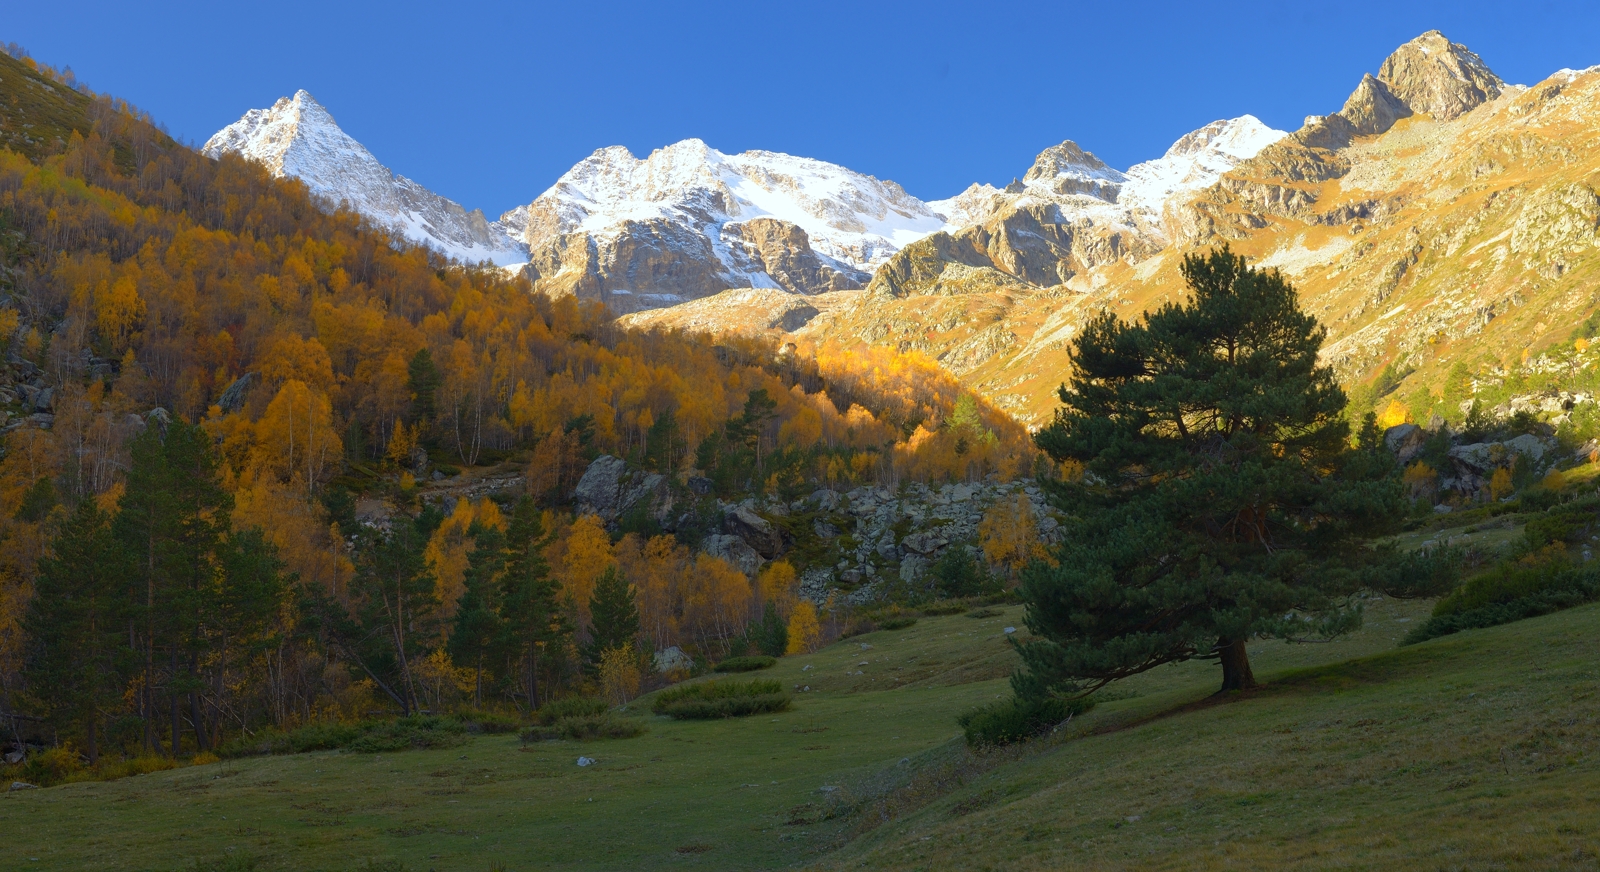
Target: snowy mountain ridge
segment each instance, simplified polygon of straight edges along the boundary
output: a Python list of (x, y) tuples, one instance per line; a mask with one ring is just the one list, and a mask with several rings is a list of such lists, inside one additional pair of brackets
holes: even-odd
[(238, 121), (217, 132), (202, 146), (202, 153), (212, 157), (231, 152), (268, 167), (275, 176), (299, 178), (315, 194), (336, 202), (343, 201), (375, 222), (408, 239), (466, 262), (491, 261), (502, 266), (526, 262), (526, 250), (496, 223), (489, 222), (479, 210), (470, 211), (406, 177), (393, 173), (337, 125), (330, 113), (303, 89), (290, 98), (280, 98), (271, 108), (250, 110)]

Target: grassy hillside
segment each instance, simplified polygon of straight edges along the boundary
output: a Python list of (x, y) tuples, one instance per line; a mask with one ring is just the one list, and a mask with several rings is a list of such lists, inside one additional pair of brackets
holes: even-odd
[[(1330, 683), (1302, 677), (1289, 689), (1047, 749), (974, 756), (961, 749), (953, 715), (1009, 691), (1003, 678), (1012, 660), (1001, 631), (1021, 620), (1018, 608), (986, 618), (925, 618), (909, 629), (847, 639), (809, 657), (787, 657), (767, 674), (802, 688), (791, 712), (736, 721), (682, 723), (651, 717), (645, 737), (611, 742), (543, 744), (523, 751), (513, 737), (483, 737), (462, 748), (375, 755), (320, 753), (222, 763), (124, 779), (0, 795), (0, 820), (11, 856), (37, 857), (29, 869), (180, 869), (199, 859), (248, 855), (263, 869), (350, 869), (370, 858), (400, 860), (410, 869), (644, 869), (657, 868), (760, 869), (835, 862), (827, 853), (845, 845), (846, 858), (893, 864), (901, 840), (949, 852), (940, 865), (962, 865), (972, 816), (952, 816), (951, 807), (995, 806), (980, 814), (1030, 814), (1021, 801), (1039, 791), (1077, 792), (1077, 761), (1175, 752), (1174, 734), (1225, 731), (1239, 718), (1272, 741), (1245, 758), (1281, 762), (1283, 713), (1313, 699), (1335, 708), (1377, 667), (1353, 667)], [(1210, 665), (1186, 663), (1132, 680), (1074, 729), (1113, 730), (1204, 699), (1217, 680)], [(1421, 603), (1374, 602), (1366, 629), (1349, 640), (1322, 646), (1262, 645), (1256, 661), (1263, 676), (1390, 649), (1425, 608)], [(1114, 802), (1101, 794), (1088, 827), (1100, 827), (1105, 809), (1148, 805), (1146, 774), (1181, 767), (1175, 756), (1147, 764)], [(1379, 687), (1385, 708), (1408, 696), (1409, 671), (1393, 665), (1396, 681)], [(1245, 772), (1219, 798), (1260, 794)], [(1341, 759), (1362, 756), (1365, 746), (1346, 743), (1322, 752)], [(1534, 636), (1519, 626), (1496, 632), (1515, 646)], [(1029, 847), (1011, 836), (998, 835), (988, 851)], [(1439, 646), (1420, 646), (1393, 662), (1409, 663)], [(941, 792), (977, 776), (977, 784), (940, 799)], [(912, 816), (873, 832), (887, 813)], [(580, 754), (599, 759), (594, 767), (575, 766)], [(1380, 732), (1356, 727), (1365, 742)]]
[(1593, 869), (1600, 847), (1593, 797), (1600, 782), (1600, 680), (1593, 649), (1600, 608), (1591, 607), (1345, 662), (1279, 674), (1264, 691), (1231, 702), (1190, 706), (1139, 726), (1065, 742), (1048, 752), (1006, 765), (905, 820), (896, 821), (819, 864), (819, 868), (936, 869), (1486, 868)]

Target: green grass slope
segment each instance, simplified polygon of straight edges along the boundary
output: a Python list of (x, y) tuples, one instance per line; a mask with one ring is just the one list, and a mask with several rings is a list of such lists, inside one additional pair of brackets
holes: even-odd
[(1600, 606), (1589, 607), (1334, 664), (1281, 673), (1260, 693), (1184, 707), (1174, 714), (1102, 733), (1086, 723), (1079, 737), (1007, 763), (913, 815), (880, 828), (817, 865), (820, 869), (922, 869), (1594, 869), (1600, 862), (1600, 662), (1596, 647)]
[[(1021, 835), (1044, 822), (1008, 825), (973, 854), (959, 841), (990, 814), (1035, 814), (1018, 804), (1046, 789), (1081, 799), (1100, 811), (1082, 826), (1102, 827), (1109, 809), (1150, 803), (1094, 798), (1080, 790), (1078, 757), (1120, 771), (1151, 755), (1171, 755), (1193, 723), (1247, 715), (1250, 731), (1266, 724), (1266, 741), (1277, 742), (1288, 715), (1248, 715), (1263, 706), (1344, 706), (1366, 678), (1339, 678), (1325, 688), (1310, 678), (1295, 678), (1301, 691), (1283, 691), (1037, 752), (967, 755), (953, 719), (960, 710), (1003, 695), (1013, 659), (1002, 630), (1022, 621), (1015, 606), (991, 618), (924, 618), (913, 627), (849, 638), (809, 656), (790, 656), (762, 674), (799, 689), (790, 712), (717, 722), (681, 722), (645, 715), (651, 728), (642, 738), (595, 742), (547, 742), (523, 751), (510, 736), (486, 736), (454, 749), (371, 755), (325, 752), (229, 762), (122, 779), (0, 794), (0, 832), (5, 832), (5, 867), (88, 870), (189, 869), (196, 859), (253, 858), (259, 870), (361, 869), (368, 859), (395, 859), (411, 870), (562, 869), (776, 869), (835, 859), (893, 864), (938, 844), (920, 864), (963, 868), (970, 859), (1035, 850)], [(1205, 698), (1216, 681), (1214, 666), (1186, 664), (1142, 675), (1073, 727), (1078, 731), (1112, 730)], [(1332, 645), (1260, 645), (1255, 658), (1263, 677), (1392, 648), (1427, 606), (1386, 600), (1374, 603), (1362, 633)], [(1383, 729), (1370, 725), (1333, 732), (1366, 743)], [(1259, 792), (1242, 772), (1227, 790)], [(975, 776), (979, 781), (946, 799), (940, 792)], [(952, 819), (951, 805), (992, 809)], [(1387, 693), (1406, 698), (1404, 671)], [(576, 766), (579, 755), (598, 758), (595, 766)], [(1335, 755), (1357, 755), (1365, 746), (1354, 744)], [(1369, 715), (1330, 714), (1349, 723)], [(1141, 773), (1136, 790), (1152, 788)], [(633, 708), (648, 713), (648, 697)]]
[(74, 132), (86, 136), (92, 126), (89, 116), (90, 98), (42, 75), (34, 65), (0, 52), (0, 145), (34, 159), (61, 151)]

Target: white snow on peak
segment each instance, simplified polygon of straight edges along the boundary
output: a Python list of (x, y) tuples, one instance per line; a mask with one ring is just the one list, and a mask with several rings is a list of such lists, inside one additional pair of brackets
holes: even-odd
[(869, 273), (905, 245), (945, 227), (942, 217), (893, 182), (880, 180), (825, 161), (761, 150), (727, 155), (694, 138), (657, 149), (642, 160), (620, 145), (600, 149), (573, 167), (530, 204), (505, 212), (500, 221), (524, 242), (536, 247), (577, 232), (605, 238), (624, 232), (628, 222), (664, 221), (691, 228), (710, 242), (719, 259), (734, 272), (734, 260), (723, 251), (723, 226), (768, 216), (803, 228), (815, 252), (853, 271)]
[(527, 262), (527, 250), (497, 223), (489, 222), (479, 210), (470, 211), (382, 165), (365, 147), (342, 131), (329, 113), (306, 90), (300, 90), (291, 98), (280, 98), (271, 108), (250, 110), (240, 120), (215, 133), (202, 148), (203, 153), (214, 158), (230, 152), (266, 166), (276, 177), (294, 177), (305, 183), (312, 193), (334, 202), (343, 201), (377, 223), (410, 240), (466, 262), (490, 261), (502, 267)]
[(1286, 136), (1286, 132), (1270, 128), (1251, 115), (1244, 115), (1237, 118), (1215, 121), (1182, 137), (1173, 144), (1161, 158), (1137, 164), (1128, 170), (1118, 201), (1146, 222), (1159, 225), (1167, 202), (1178, 196), (1187, 194), (1212, 186), (1226, 172)]

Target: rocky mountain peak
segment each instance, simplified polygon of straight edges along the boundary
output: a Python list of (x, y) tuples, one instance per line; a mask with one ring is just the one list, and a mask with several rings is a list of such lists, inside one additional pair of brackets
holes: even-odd
[(1366, 73), (1339, 113), (1350, 122), (1356, 135), (1372, 135), (1388, 130), (1397, 120), (1415, 114), (1404, 102), (1394, 95), (1385, 83), (1369, 74)]
[(1114, 203), (1124, 177), (1122, 173), (1110, 167), (1092, 153), (1083, 150), (1074, 141), (1066, 140), (1041, 152), (1022, 180), (1024, 186), (1030, 188), (1040, 186), (1057, 195), (1083, 194)]
[(1500, 95), (1505, 83), (1487, 67), (1480, 57), (1465, 46), (1451, 41), (1437, 30), (1431, 30), (1401, 46), (1384, 61), (1377, 77), (1393, 94), (1414, 112), (1427, 113), (1439, 120), (1450, 120)]

